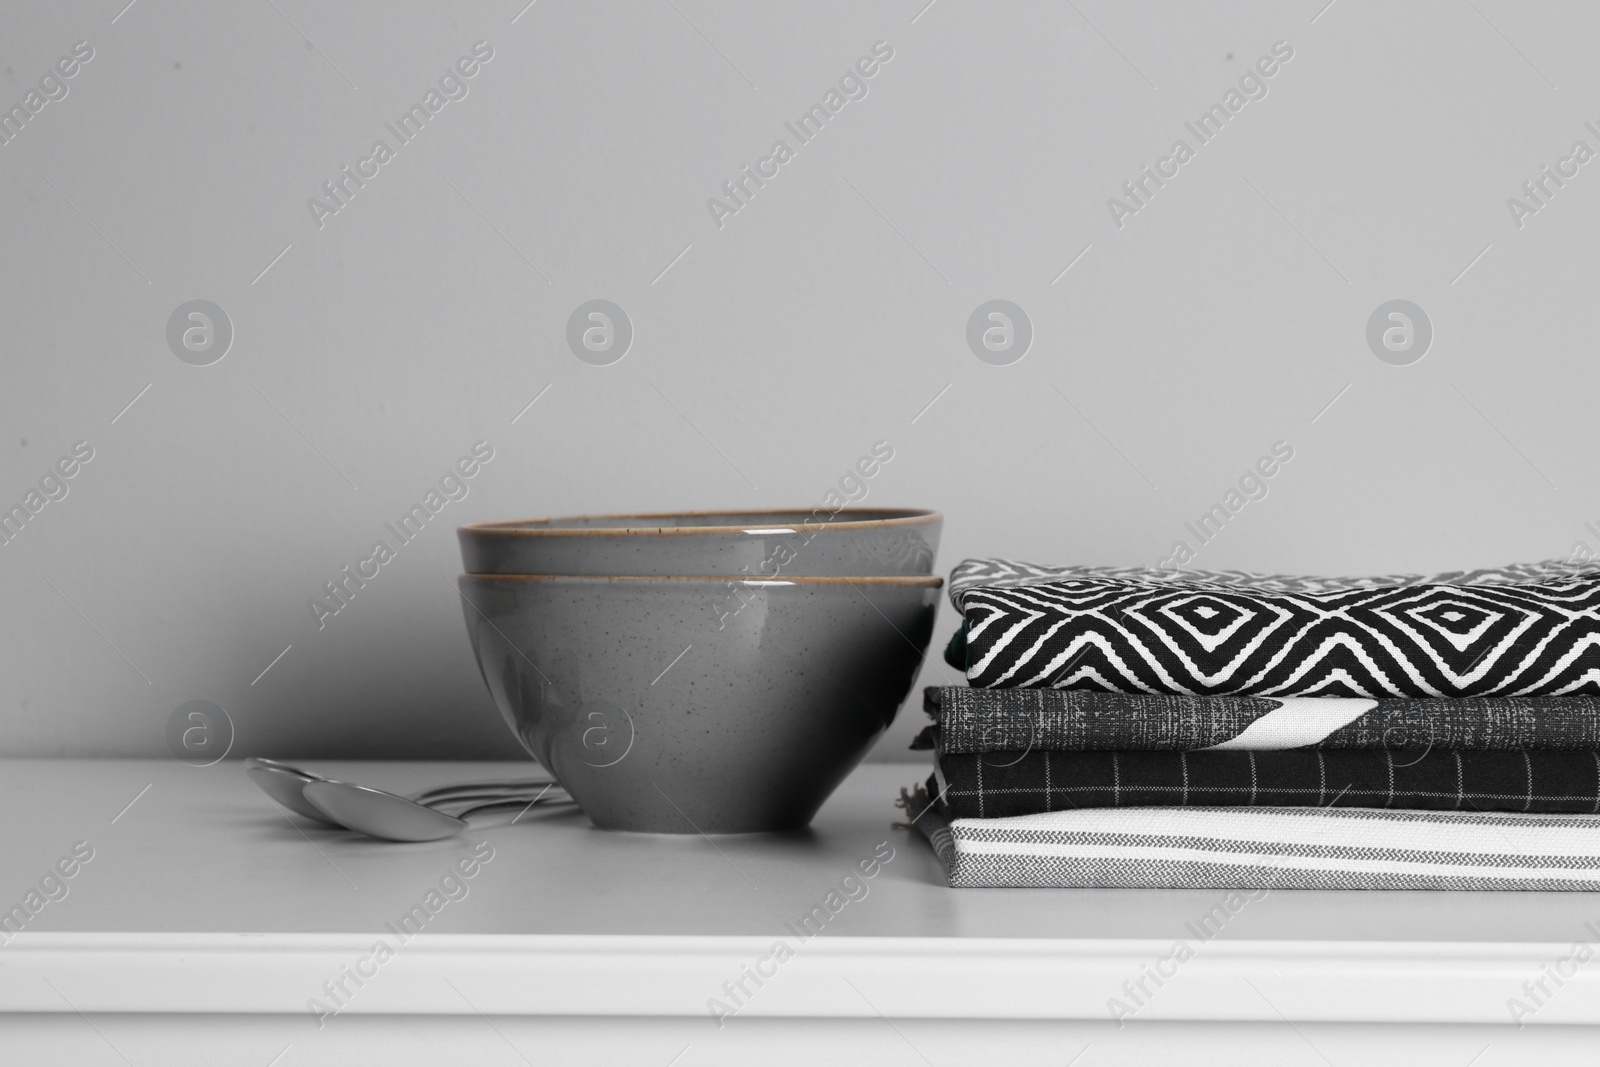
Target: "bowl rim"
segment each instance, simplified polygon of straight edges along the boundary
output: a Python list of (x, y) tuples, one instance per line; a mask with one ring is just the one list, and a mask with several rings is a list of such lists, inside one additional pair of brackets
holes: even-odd
[[(818, 533), (833, 529), (852, 531), (932, 525), (943, 522), (943, 513), (932, 509), (910, 508), (843, 508), (835, 513), (822, 506), (812, 508), (800, 508), (681, 511), (579, 515), (474, 523), (456, 528), (459, 537), (560, 537), (759, 536), (782, 532), (797, 533), (796, 526)], [(760, 527), (744, 524), (677, 526), (596, 526), (576, 528), (551, 528), (546, 525), (553, 522), (726, 517), (730, 516), (775, 517), (772, 526)], [(795, 516), (814, 516), (819, 510), (831, 516), (823, 522), (793, 521)], [(788, 517), (788, 522), (777, 522), (776, 517)]]
[(789, 586), (811, 587), (852, 586), (922, 588), (939, 589), (946, 580), (940, 575), (893, 576), (803, 576), (764, 578), (744, 578), (725, 576), (578, 575), (532, 575), (465, 573), (458, 576), (458, 582), (478, 582), (519, 584), (542, 583), (604, 584), (669, 583), (706, 583), (720, 585), (737, 584), (755, 588)]

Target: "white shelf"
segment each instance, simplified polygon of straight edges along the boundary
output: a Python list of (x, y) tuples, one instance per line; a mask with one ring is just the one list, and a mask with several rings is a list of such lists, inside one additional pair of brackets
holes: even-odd
[[(78, 840), (91, 842), (96, 854), (0, 953), (0, 1012), (306, 1014), (307, 1001), (382, 940), (400, 943), (389, 928), (482, 840), (495, 854), (425, 926), (346, 999), (345, 1014), (707, 1017), (710, 997), (733, 1003), (724, 989), (782, 939), (795, 951), (759, 989), (750, 981), (738, 1016), (1107, 1020), (1107, 1000), (1182, 937), (1196, 953), (1141, 1006), (1136, 1020), (1510, 1023), (1506, 1000), (1579, 940), (1600, 941), (1583, 923), (1600, 920), (1600, 904), (1589, 894), (1274, 892), (1237, 913), (1218, 936), (1202, 944), (1188, 928), (1224, 896), (1216, 891), (949, 890), (922, 840), (891, 826), (897, 789), (926, 776), (920, 766), (872, 765), (850, 778), (807, 833), (770, 837), (663, 837), (596, 832), (575, 812), (482, 816), (469, 837), (421, 845), (385, 844), (291, 823), (250, 786), (236, 762), (197, 770), (172, 761), (11, 761), (0, 762), (0, 801), (15, 814), (0, 860), (0, 907), (8, 907)], [(397, 789), (528, 770), (525, 764), (317, 764), (315, 769)], [(1529, 1023), (1600, 1022), (1600, 958), (1581, 968)], [(895, 855), (815, 936), (802, 942), (790, 929), (885, 841)]]

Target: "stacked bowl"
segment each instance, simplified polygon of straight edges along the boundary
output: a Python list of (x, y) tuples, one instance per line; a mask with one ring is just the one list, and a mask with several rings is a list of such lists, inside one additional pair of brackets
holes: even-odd
[(942, 579), (931, 575), (943, 516), (923, 509), (802, 510), (601, 516), (481, 524), (458, 529), (465, 573), (459, 580), (468, 632), (481, 672), (502, 715), (528, 751), (565, 786), (596, 826), (604, 829), (672, 833), (745, 833), (802, 828), (884, 732), (910, 690), (932, 633)]

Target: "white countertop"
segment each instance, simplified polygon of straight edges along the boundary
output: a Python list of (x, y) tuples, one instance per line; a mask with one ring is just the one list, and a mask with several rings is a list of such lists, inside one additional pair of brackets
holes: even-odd
[[(1196, 952), (1137, 1012), (1142, 1019), (1509, 1022), (1507, 999), (1580, 940), (1600, 944), (1600, 900), (1591, 894), (1276, 892), (1239, 910), (1219, 936), (1201, 943), (1188, 928), (1223, 898), (1221, 891), (950, 890), (922, 839), (892, 827), (897, 789), (927, 776), (919, 765), (867, 765), (850, 778), (804, 834), (707, 838), (614, 834), (593, 830), (578, 812), (535, 809), (511, 824), (514, 811), (476, 816), (470, 835), (433, 844), (389, 845), (289, 820), (250, 785), (236, 761), (198, 770), (170, 760), (0, 760), (0, 803), (10, 813), (0, 854), (0, 911), (12, 907), (80, 840), (95, 854), (0, 952), (0, 1010), (43, 1012), (303, 1012), (324, 983), (368, 956), (379, 937), (399, 950), (346, 999), (348, 1013), (699, 1016), (782, 938), (793, 952), (759, 988), (748, 980), (739, 1015), (1107, 1019), (1107, 1000), (1182, 937)], [(314, 770), (402, 791), (448, 781), (528, 774), (531, 764), (311, 763)], [(1581, 967), (1529, 1022), (1600, 1022), (1600, 959)], [(483, 841), (494, 855), (428, 919), (424, 933), (403, 943), (389, 929)], [(891, 850), (894, 856), (827, 920), (823, 934), (803, 940), (787, 927), (828, 900), (860, 862)]]

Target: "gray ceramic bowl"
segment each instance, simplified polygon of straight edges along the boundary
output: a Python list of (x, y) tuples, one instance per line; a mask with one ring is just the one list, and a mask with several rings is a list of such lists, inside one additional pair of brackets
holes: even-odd
[(940, 513), (914, 509), (846, 509), (834, 514), (822, 507), (815, 512), (797, 510), (592, 516), (479, 524), (458, 529), (464, 569), (468, 574), (685, 576), (721, 575), (753, 578), (868, 575), (915, 576), (931, 574), (942, 525)]
[(890, 724), (911, 686), (933, 630), (941, 577), (807, 578), (766, 582), (687, 578), (466, 575), (458, 579), (472, 648), (497, 706), (528, 751), (566, 787), (595, 824), (602, 829), (678, 833), (741, 833), (802, 828)]

